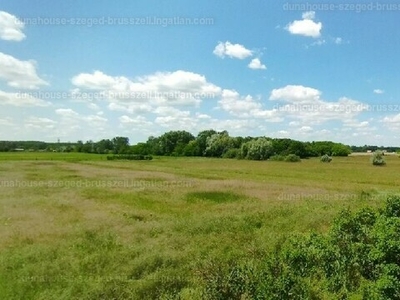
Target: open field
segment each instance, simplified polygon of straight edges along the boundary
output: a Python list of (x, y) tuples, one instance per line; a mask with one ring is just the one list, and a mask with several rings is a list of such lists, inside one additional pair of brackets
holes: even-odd
[(151, 161), (106, 161), (105, 156), (93, 155), (49, 153), (0, 153), (0, 299), (166, 299), (200, 299), (203, 272), (212, 262), (244, 259), (257, 261), (266, 255), (283, 239), (292, 233), (324, 232), (341, 209), (348, 208), (354, 210), (367, 206), (380, 207), (387, 194), (400, 193), (400, 159), (396, 156), (386, 157), (387, 167), (372, 167), (368, 157), (360, 156), (336, 158), (329, 164), (322, 163), (317, 159), (304, 160), (300, 163), (246, 161), (198, 158), (156, 158)]

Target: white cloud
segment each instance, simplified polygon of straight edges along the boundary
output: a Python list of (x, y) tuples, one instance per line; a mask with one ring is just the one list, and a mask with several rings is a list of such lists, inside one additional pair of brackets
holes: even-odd
[[(321, 99), (321, 92), (316, 89), (299, 85), (289, 85), (282, 88), (272, 90), (270, 97), (270, 100), (278, 100), (287, 104), (279, 105), (275, 107), (281, 115), (300, 120), (304, 123), (312, 122), (316, 124), (332, 120), (339, 120), (345, 122), (355, 122), (354, 118), (362, 112), (368, 110), (368, 105), (358, 101), (344, 97), (339, 98), (336, 102), (329, 102)], [(296, 123), (294, 124), (298, 125), (301, 123)]]
[(343, 43), (343, 39), (341, 37), (337, 37), (334, 39), (334, 43), (339, 45)]
[(112, 111), (117, 111), (126, 112), (132, 114), (141, 114), (150, 112), (154, 109), (153, 108), (152, 106), (146, 103), (130, 103), (116, 102), (112, 102), (108, 104), (108, 109)]
[(92, 74), (83, 73), (76, 76), (72, 78), (72, 82), (75, 86), (86, 89), (93, 90), (106, 90), (112, 88), (115, 90), (120, 90), (116, 87), (125, 87), (125, 90), (129, 85), (129, 80), (124, 77), (115, 77), (109, 76), (100, 71), (94, 71), (94, 73)]
[(0, 39), (1, 39), (9, 41), (20, 41), (26, 38), (25, 34), (22, 31), (24, 27), (24, 26), (23, 22), (19, 21), (18, 18), (4, 11), (0, 11)]
[(55, 111), (57, 115), (59, 115), (63, 117), (74, 118), (75, 118), (79, 117), (79, 113), (78, 113), (71, 109), (56, 109)]
[(228, 130), (229, 134), (233, 136), (238, 135), (252, 135), (252, 131), (253, 132), (259, 129), (259, 124), (257, 121), (249, 119), (227, 119), (223, 120), (219, 119), (212, 119), (205, 123), (201, 124), (196, 130), (197, 131), (202, 130), (206, 130), (212, 128), (217, 131)]
[(326, 44), (326, 40), (324, 39), (320, 39), (310, 44), (310, 46), (321, 46)]
[(196, 115), (197, 118), (200, 119), (205, 119), (203, 120), (211, 119), (211, 116), (210, 116), (206, 114), (204, 114), (197, 112)]
[(212, 53), (219, 57), (223, 59), (226, 55), (227, 56), (231, 58), (244, 59), (253, 55), (253, 51), (246, 49), (243, 45), (237, 44), (233, 44), (228, 41), (224, 42), (226, 43), (220, 42), (218, 44)]
[(247, 118), (251, 116), (251, 111), (258, 110), (261, 108), (261, 104), (255, 102), (251, 96), (247, 96), (243, 98), (240, 97), (239, 93), (233, 90), (223, 90), (221, 98), (219, 102), (220, 107), (224, 110), (235, 116), (240, 117)]
[(261, 63), (260, 59), (256, 58), (255, 58), (249, 63), (248, 67), (251, 69), (266, 69), (266, 66), (265, 65)]
[(56, 115), (60, 117), (57, 128), (54, 130), (53, 134), (58, 137), (62, 137), (64, 138), (72, 136), (77, 136), (84, 139), (89, 140), (94, 140), (101, 137), (103, 138), (107, 136), (107, 132), (109, 132), (108, 119), (100, 115), (85, 115), (78, 112), (70, 108), (60, 108), (55, 110)]
[(270, 97), (270, 100), (281, 100), (285, 101), (302, 103), (306, 102), (307, 103), (311, 101), (317, 101), (320, 99), (321, 93), (319, 90), (313, 88), (307, 87), (300, 85), (288, 85), (284, 87), (272, 90)]
[(383, 94), (385, 91), (381, 89), (375, 89), (374, 88), (373, 93), (378, 94)]
[(57, 123), (57, 122), (48, 118), (46, 118), (31, 116), (25, 122), (25, 127), (29, 129), (44, 130), (50, 130), (55, 128)]
[(245, 97), (241, 97), (239, 93), (233, 90), (227, 90), (227, 89), (222, 92), (221, 98), (218, 103), (219, 103), (219, 107), (236, 117), (243, 118), (257, 118), (262, 119), (269, 122), (278, 122), (283, 121), (278, 115), (276, 110), (264, 110), (261, 103), (256, 101), (249, 94)]
[(387, 116), (383, 118), (381, 122), (384, 123), (386, 128), (394, 132), (398, 133), (400, 130), (400, 113), (396, 115)]
[(13, 121), (11, 118), (7, 117), (8, 118), (0, 119), (0, 125), (3, 126), (14, 126)]
[(289, 31), (291, 34), (298, 35), (304, 35), (302, 36), (317, 38), (321, 36), (322, 23), (320, 22), (315, 22), (314, 20), (315, 16), (315, 12), (311, 11), (310, 12), (306, 12), (302, 14), (302, 20), (296, 20), (288, 24), (285, 29)]
[(159, 72), (131, 80), (125, 77), (113, 77), (96, 70), (93, 74), (82, 73), (72, 78), (72, 83), (82, 89), (97, 90), (99, 99), (105, 99), (110, 102), (109, 109), (123, 111), (132, 113), (145, 110), (149, 111), (154, 107), (165, 105), (186, 106), (197, 106), (205, 99), (216, 98), (221, 92), (221, 88), (208, 82), (204, 76), (190, 72), (179, 70), (174, 72)]
[(121, 124), (126, 125), (146, 126), (148, 126), (152, 125), (152, 123), (148, 121), (145, 117), (141, 116), (137, 116), (133, 118), (132, 118), (128, 116), (124, 115), (118, 118)]
[(39, 86), (48, 85), (48, 83), (39, 77), (36, 72), (36, 62), (31, 60), (27, 61), (22, 61), (15, 58), (14, 57), (0, 52), (0, 79), (5, 80), (10, 87), (24, 89), (37, 89)]
[(315, 12), (313, 11), (307, 11), (309, 12), (305, 12), (302, 14), (302, 18), (305, 19), (311, 20), (315, 19)]
[(306, 133), (312, 132), (313, 131), (312, 127), (308, 126), (301, 126), (303, 127), (299, 128), (299, 132)]
[(34, 97), (27, 93), (7, 93), (9, 92), (0, 91), (0, 105), (6, 105), (20, 107), (45, 107), (50, 105), (50, 103)]
[(175, 130), (181, 130), (192, 131), (196, 130), (197, 126), (197, 119), (192, 116), (190, 111), (183, 111), (170, 107), (159, 107), (154, 113), (161, 115), (155, 118), (154, 123), (160, 126), (167, 128), (175, 128)]

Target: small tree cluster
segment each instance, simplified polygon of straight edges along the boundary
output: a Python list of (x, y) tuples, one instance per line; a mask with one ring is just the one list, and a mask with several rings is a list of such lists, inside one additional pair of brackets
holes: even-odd
[(383, 156), (384, 156), (384, 153), (378, 150), (379, 151), (375, 151), (372, 157), (372, 164), (376, 166), (382, 166), (386, 164), (386, 163)]

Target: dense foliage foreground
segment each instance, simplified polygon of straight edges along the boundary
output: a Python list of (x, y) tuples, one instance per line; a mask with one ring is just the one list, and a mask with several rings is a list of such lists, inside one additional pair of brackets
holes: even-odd
[(391, 196), (387, 199), (385, 208), (376, 211), (370, 208), (366, 208), (354, 213), (347, 211), (342, 211), (336, 219), (328, 234), (315, 234), (294, 236), (277, 247), (274, 252), (260, 262), (250, 261), (237, 262), (233, 261), (227, 264), (216, 262), (203, 270), (202, 275), (204, 279), (207, 298), (212, 299), (359, 299), (400, 299), (400, 197)]

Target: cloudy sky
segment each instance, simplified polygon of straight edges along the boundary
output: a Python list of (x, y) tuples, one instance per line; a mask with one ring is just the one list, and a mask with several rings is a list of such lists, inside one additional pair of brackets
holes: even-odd
[(86, 141), (119, 136), (128, 136), (132, 144), (171, 130), (186, 130), (196, 134), (203, 129), (229, 130), (230, 135), (284, 137), (305, 141), (316, 140), (331, 140), (353, 145), (400, 145), (400, 6), (397, 1), (345, 3), (331, 2), (315, 5), (308, 3), (301, 5), (286, 1), (244, 0), (220, 1), (189, 1), (121, 0), (116, 2), (87, 0), (65, 1), (46, 1), (16, 0), (0, 5), (0, 140)]

